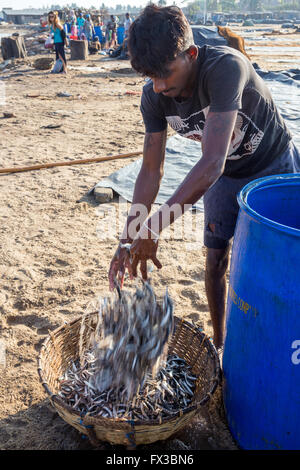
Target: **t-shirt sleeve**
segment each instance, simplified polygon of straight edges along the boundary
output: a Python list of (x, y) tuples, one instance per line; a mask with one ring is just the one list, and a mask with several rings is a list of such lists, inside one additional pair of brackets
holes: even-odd
[(245, 59), (228, 55), (218, 62), (209, 75), (207, 86), (210, 99), (210, 111), (217, 112), (223, 112), (241, 109), (242, 105), (242, 95), (248, 80), (248, 72), (247, 65), (242, 61)]
[(158, 101), (158, 97), (151, 99), (149, 91), (149, 86), (146, 85), (143, 90), (140, 109), (142, 114), (146, 132), (151, 133), (160, 132), (166, 129), (167, 125), (167, 121)]

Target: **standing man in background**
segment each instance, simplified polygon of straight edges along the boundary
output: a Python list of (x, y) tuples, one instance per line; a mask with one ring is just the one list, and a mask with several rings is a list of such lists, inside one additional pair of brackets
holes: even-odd
[(129, 14), (130, 13), (126, 13), (124, 23), (124, 39), (128, 38), (129, 30), (130, 27), (132, 23), (132, 20)]

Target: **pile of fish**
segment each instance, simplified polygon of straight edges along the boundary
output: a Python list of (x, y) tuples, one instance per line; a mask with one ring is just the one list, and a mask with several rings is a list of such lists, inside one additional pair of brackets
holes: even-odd
[[(117, 287), (117, 295), (102, 300), (98, 314), (97, 324), (93, 329), (89, 323), (91, 317), (83, 317), (80, 331), (79, 346), (80, 358), (71, 364), (71, 366), (61, 378), (59, 396), (70, 406), (81, 413), (97, 416), (130, 419), (159, 419), (172, 415), (189, 404), (193, 395), (196, 377), (190, 373), (190, 368), (184, 360), (175, 355), (167, 356), (168, 339), (173, 331), (174, 322), (172, 302), (166, 291), (161, 305), (157, 300), (152, 287), (146, 281), (141, 288), (136, 288), (135, 292), (126, 292)], [(88, 330), (88, 341), (83, 340), (86, 327)]]
[(149, 283), (143, 283), (141, 288), (137, 287), (134, 293), (118, 289), (115, 296), (103, 299), (99, 309), (98, 322), (94, 333), (90, 340), (91, 347), (97, 360), (95, 372), (92, 379), (92, 384), (97, 390), (102, 391), (112, 388), (118, 389), (124, 385), (129, 400), (134, 396), (148, 374), (155, 376), (166, 357), (168, 339), (173, 330), (173, 306), (167, 290), (163, 298), (162, 305), (157, 301), (155, 294)]
[(165, 366), (160, 369), (156, 377), (147, 376), (142, 387), (138, 391), (132, 400), (128, 400), (126, 388), (122, 386), (120, 389), (112, 388), (100, 392), (92, 384), (91, 378), (97, 370), (96, 365), (97, 361), (92, 352), (87, 351), (84, 356), (84, 362), (81, 366), (79, 361), (74, 362), (61, 379), (59, 395), (64, 402), (83, 415), (98, 416), (109, 418), (121, 418), (125, 420), (160, 420), (173, 415), (190, 404), (194, 393), (196, 377), (192, 374), (188, 365), (185, 360), (175, 355), (168, 356)]

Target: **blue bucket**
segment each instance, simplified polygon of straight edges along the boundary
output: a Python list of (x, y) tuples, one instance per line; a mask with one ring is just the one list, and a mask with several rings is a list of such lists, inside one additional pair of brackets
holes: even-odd
[(223, 394), (228, 423), (234, 437), (241, 448), (252, 450), (257, 449), (300, 449), (300, 268), (300, 174), (286, 174), (266, 177), (253, 181), (244, 187), (238, 196), (240, 208), (233, 244), (227, 307), (226, 334), (223, 359), (224, 383)]

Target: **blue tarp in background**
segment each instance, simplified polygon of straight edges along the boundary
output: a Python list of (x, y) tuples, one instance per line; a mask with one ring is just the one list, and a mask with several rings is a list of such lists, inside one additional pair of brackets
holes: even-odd
[(220, 36), (217, 31), (217, 27), (198, 26), (194, 25), (193, 24), (192, 29), (194, 39), (194, 43), (199, 46), (207, 45), (214, 46), (222, 46), (227, 45), (227, 43), (226, 39)]
[[(156, 199), (156, 203), (162, 204), (168, 200), (182, 181), (186, 175), (198, 161), (201, 157), (201, 145), (197, 142), (193, 141), (189, 139), (174, 135), (167, 140), (164, 177), (163, 177), (159, 193)], [(300, 70), (295, 69), (282, 72), (266, 72), (257, 68), (257, 73), (263, 77), (272, 93), (274, 99), (292, 134), (297, 147), (300, 148)], [(99, 182), (95, 187), (108, 187), (113, 189), (117, 193), (127, 200), (131, 202), (136, 179), (142, 163), (142, 158), (122, 168)], [(199, 210), (203, 210), (203, 205), (200, 199), (195, 206)]]

